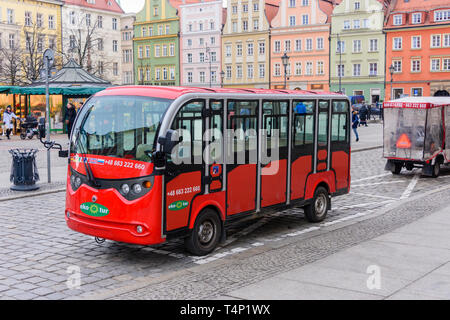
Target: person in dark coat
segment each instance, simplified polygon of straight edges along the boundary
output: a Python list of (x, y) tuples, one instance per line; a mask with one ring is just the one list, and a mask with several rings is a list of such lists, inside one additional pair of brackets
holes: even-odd
[(74, 104), (73, 104), (69, 102), (67, 106), (67, 107), (64, 119), (67, 126), (67, 131), (69, 139), (70, 139), (70, 136), (72, 129), (76, 116), (77, 112), (75, 107)]
[(355, 109), (352, 114), (352, 129), (355, 135), (356, 139), (356, 141), (359, 141), (359, 136), (357, 130), (359, 124), (359, 120), (358, 113)]
[(367, 120), (368, 110), (365, 104), (360, 108), (359, 113), (360, 121), (360, 125), (368, 126), (367, 124)]

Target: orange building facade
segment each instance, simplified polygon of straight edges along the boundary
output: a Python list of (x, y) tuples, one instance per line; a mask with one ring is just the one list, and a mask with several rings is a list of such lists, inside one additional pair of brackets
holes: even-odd
[[(287, 89), (315, 90), (329, 90), (329, 50), (330, 18), (333, 7), (329, 2), (314, 0), (281, 0), (278, 12), (272, 21), (271, 38), (271, 87), (280, 89), (285, 87), (285, 80)], [(289, 58), (289, 63), (286, 70), (287, 78), (285, 79), (285, 72), (282, 57), (285, 53)]]
[(450, 2), (439, 0), (411, 0), (407, 2), (394, 0), (391, 4), (391, 8), (386, 18), (384, 30), (386, 34), (386, 100), (407, 96), (433, 96), (437, 91), (450, 93)]

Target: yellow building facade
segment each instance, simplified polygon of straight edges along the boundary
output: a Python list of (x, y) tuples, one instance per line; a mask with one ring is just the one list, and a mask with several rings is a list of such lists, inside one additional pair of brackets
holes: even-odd
[(223, 29), (222, 38), (222, 69), (224, 73), (223, 86), (237, 88), (241, 87), (254, 88), (270, 88), (270, 22), (278, 10), (278, 6), (277, 1), (259, 0), (228, 0), (227, 7), (227, 18)]
[[(63, 1), (55, 0), (2, 0), (0, 3), (0, 42), (1, 48), (10, 49), (20, 48), (25, 55), (30, 52), (29, 48), (31, 41), (35, 47), (34, 51), (41, 57), (46, 48), (52, 48), (57, 53), (62, 51), (61, 16)], [(26, 32), (28, 35), (28, 46)]]

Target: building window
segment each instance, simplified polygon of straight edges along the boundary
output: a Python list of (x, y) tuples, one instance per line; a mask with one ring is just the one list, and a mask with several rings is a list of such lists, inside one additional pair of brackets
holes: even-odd
[(97, 27), (99, 28), (103, 28), (103, 18), (102, 16), (98, 16), (97, 19)]
[(199, 74), (199, 79), (200, 83), (204, 83), (205, 81), (205, 73), (204, 71), (200, 71)]
[(361, 51), (361, 40), (353, 40), (353, 53), (360, 53)]
[(213, 83), (217, 83), (217, 72), (215, 71), (211, 71), (210, 78), (211, 76), (211, 82)]
[(48, 18), (48, 28), (51, 29), (55, 29), (55, 20), (53, 15), (49, 15)]
[(173, 43), (169, 45), (169, 52), (170, 50), (169, 54), (170, 56), (174, 56), (175, 54), (175, 46)]
[(420, 49), (421, 47), (421, 36), (412, 36), (411, 43), (411, 48), (414, 49)]
[(360, 10), (360, 2), (355, 2), (354, 5), (354, 9), (356, 10)]
[(346, 30), (350, 29), (351, 27), (350, 25), (350, 21), (348, 20), (344, 20), (343, 29)]
[(434, 14), (434, 20), (435, 22), (444, 21), (449, 21), (450, 19), (450, 9), (445, 9), (447, 10), (443, 10), (435, 11)]
[(278, 63), (277, 62), (274, 66), (274, 76), (281, 76), (281, 65)]
[(423, 94), (422, 92), (422, 88), (411, 88), (411, 95), (414, 96), (422, 96)]
[(302, 24), (304, 25), (308, 25), (309, 23), (309, 16), (307, 15), (302, 15)]
[(86, 14), (85, 16), (85, 20), (86, 26), (90, 27), (91, 25), (91, 14)]
[(242, 56), (242, 44), (237, 44), (236, 49), (237, 56)]
[(114, 76), (118, 76), (118, 64), (119, 63), (115, 62), (113, 64), (113, 74)]
[(431, 47), (433, 48), (437, 48), (441, 47), (441, 35), (432, 35), (431, 40)]
[(294, 16), (290, 16), (289, 19), (289, 26), (295, 26), (296, 24), (296, 17)]
[(253, 22), (253, 29), (255, 30), (259, 30), (259, 21), (258, 19), (254, 19)]
[(309, 0), (302, 0), (302, 6), (308, 6), (309, 4)]
[(36, 19), (36, 23), (37, 27), (41, 28), (43, 25), (43, 21), (42, 14), (38, 13), (37, 12)]
[(155, 57), (160, 57), (161, 54), (160, 49), (161, 51), (160, 45), (155, 45)]
[(422, 14), (420, 13), (413, 13), (412, 16), (412, 23), (415, 24), (420, 24), (422, 19), (420, 18), (422, 18)]
[(281, 51), (281, 42), (279, 41), (275, 41), (274, 44), (274, 52), (276, 53), (280, 53)]
[(312, 75), (313, 73), (313, 63), (311, 62), (306, 62), (306, 69), (305, 71), (306, 75)]
[(394, 15), (393, 18), (393, 24), (396, 25), (402, 25), (402, 15)]
[(412, 60), (411, 63), (411, 72), (420, 72), (421, 70), (421, 60)]
[(341, 64), (338, 64), (337, 67), (337, 76), (340, 77), (344, 77), (344, 69), (345, 65)]
[(369, 63), (369, 76), (376, 76), (377, 74), (377, 67), (378, 67), (377, 63)]
[(264, 42), (260, 42), (258, 43), (259, 47), (259, 55), (264, 55), (265, 53), (265, 44)]
[(15, 35), (13, 34), (9, 34), (8, 45), (9, 43), (9, 49), (15, 49)]
[(325, 74), (324, 73), (324, 62), (322, 61), (317, 61), (316, 68), (316, 74), (321, 75)]
[(236, 77), (237, 79), (241, 79), (243, 77), (242, 70), (242, 65), (237, 65), (236, 68)]
[(226, 45), (225, 49), (225, 53), (226, 57), (231, 57), (232, 54), (231, 45)]
[(226, 77), (229, 81), (232, 77), (232, 67), (230, 66), (226, 66)]
[(361, 64), (353, 64), (353, 76), (361, 76)]
[(439, 59), (433, 58), (435, 59), (431, 59), (431, 71), (440, 71), (440, 59)]
[(370, 52), (374, 52), (378, 51), (378, 39), (370, 39), (369, 42), (369, 50)]
[(300, 75), (302, 74), (302, 63), (300, 62), (296, 62), (295, 65), (295, 75), (299, 76)]
[(317, 37), (317, 48), (315, 49), (319, 50), (323, 50), (324, 48), (324, 42), (323, 38), (319, 37), (318, 39)]
[(7, 20), (8, 24), (14, 24), (14, 10), (12, 9), (7, 9)]
[(291, 41), (289, 40), (285, 40), (284, 44), (285, 46), (285, 52), (290, 52), (291, 50)]
[(400, 60), (396, 60), (394, 61), (393, 61), (394, 73), (398, 73), (402, 72), (402, 61)]
[(345, 41), (337, 41), (337, 44), (336, 53), (345, 53)]
[(253, 43), (248, 43), (247, 46), (247, 55), (249, 56), (253, 56), (254, 51), (254, 47)]
[(102, 38), (98, 38), (97, 47), (99, 51), (103, 51), (104, 49), (103, 39)]
[(296, 39), (295, 42), (295, 51), (297, 51), (297, 52), (302, 50), (302, 40), (300, 39)]
[(160, 68), (156, 68), (155, 71), (155, 80), (159, 80), (157, 81), (161, 80), (161, 70)]
[(264, 78), (265, 76), (265, 64), (259, 64), (259, 78)]
[(258, 12), (259, 10), (259, 3), (258, 2), (254, 2), (253, 5), (253, 10), (254, 12)]
[(307, 38), (309, 39), (306, 39), (306, 46), (305, 50), (308, 51), (312, 51), (313, 49), (313, 42), (311, 38)]
[(394, 38), (393, 39), (393, 46), (394, 50), (401, 50), (402, 48), (402, 37), (396, 37)]
[(113, 40), (113, 44), (112, 46), (113, 52), (118, 52), (118, 42), (117, 40)]
[(360, 20), (353, 20), (353, 28), (355, 29), (359, 29), (360, 27)]
[(187, 56), (187, 61), (188, 63), (192, 63), (193, 61), (192, 57), (192, 53), (188, 53)]
[(244, 31), (248, 31), (248, 21), (246, 20), (244, 20), (242, 26)]
[(450, 47), (450, 34), (444, 34), (443, 37), (443, 47)]
[(143, 57), (143, 48), (144, 47), (140, 46), (138, 48), (138, 56), (141, 60)]
[(205, 62), (205, 53), (201, 52), (199, 54), (199, 62)]
[(296, 6), (296, 0), (289, 0), (289, 7), (291, 8), (295, 8)]
[(112, 28), (113, 30), (117, 30), (118, 28), (118, 22), (117, 18), (112, 18)]
[(444, 58), (443, 61), (443, 70), (446, 71), (450, 71), (450, 58)]
[(187, 72), (187, 81), (188, 83), (192, 83), (193, 81), (193, 73), (191, 72)]
[(254, 75), (253, 68), (253, 64), (248, 64), (247, 67), (247, 78), (249, 79), (253, 79)]

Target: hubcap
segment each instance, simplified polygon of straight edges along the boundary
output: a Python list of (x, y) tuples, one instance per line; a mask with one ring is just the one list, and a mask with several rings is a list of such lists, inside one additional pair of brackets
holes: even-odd
[(324, 194), (320, 194), (316, 199), (315, 204), (315, 210), (318, 216), (321, 216), (325, 214), (327, 209), (327, 199), (325, 195)]
[(212, 221), (207, 220), (202, 223), (199, 228), (198, 236), (200, 243), (204, 245), (209, 243), (212, 239), (214, 235), (214, 229), (215, 231), (214, 225), (210, 222)]

